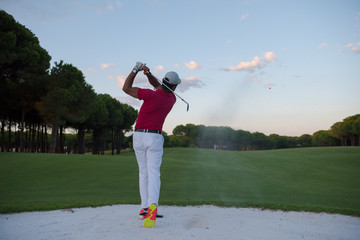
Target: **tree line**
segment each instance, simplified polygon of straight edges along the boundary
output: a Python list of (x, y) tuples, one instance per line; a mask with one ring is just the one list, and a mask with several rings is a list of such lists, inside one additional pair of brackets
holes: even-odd
[(137, 111), (132, 107), (119, 101), (107, 94), (97, 94), (85, 80), (83, 73), (73, 65), (62, 61), (58, 62), (50, 69), (50, 62), (51, 58), (47, 51), (40, 46), (38, 38), (27, 28), (15, 21), (13, 17), (0, 9), (0, 94), (1, 110), (0, 114), (1, 128), (0, 146), (2, 151), (18, 151), (62, 153), (70, 150), (65, 144), (65, 129), (71, 128), (77, 132), (76, 143), (72, 147), (71, 151), (81, 154), (85, 152), (85, 133), (91, 133), (93, 145), (91, 147), (93, 154), (103, 154), (111, 141), (112, 153), (120, 153), (121, 143), (124, 133), (130, 130), (137, 117)]
[(319, 130), (312, 134), (304, 134), (298, 137), (281, 136), (277, 134), (271, 134), (268, 136), (260, 132), (256, 132), (252, 133), (248, 131), (240, 130), (235, 130), (229, 127), (219, 127), (189, 124), (176, 126), (173, 131), (173, 135), (169, 136), (165, 135), (165, 146), (170, 147), (193, 147), (213, 149), (232, 150), (244, 151), (245, 150), (260, 150), (277, 149), (301, 147), (332, 146), (360, 146), (360, 114), (345, 118), (343, 121), (335, 123), (329, 130)]

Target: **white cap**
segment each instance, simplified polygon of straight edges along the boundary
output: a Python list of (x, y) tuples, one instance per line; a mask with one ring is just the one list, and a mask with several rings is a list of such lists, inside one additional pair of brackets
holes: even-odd
[(181, 83), (181, 80), (176, 72), (170, 71), (169, 73), (168, 71), (163, 79), (163, 81), (164, 81), (172, 85), (176, 85)]

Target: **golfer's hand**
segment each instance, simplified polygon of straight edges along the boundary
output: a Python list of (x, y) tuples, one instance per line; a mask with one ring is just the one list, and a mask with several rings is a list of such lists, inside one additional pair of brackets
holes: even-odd
[(148, 67), (144, 65), (142, 68), (143, 72), (144, 70), (144, 75), (148, 75), (152, 73), (150, 73), (150, 68), (148, 68)]
[(139, 62), (137, 62), (133, 69), (133, 71), (137, 72), (136, 73), (143, 70), (143, 68), (145, 65), (145, 63)]

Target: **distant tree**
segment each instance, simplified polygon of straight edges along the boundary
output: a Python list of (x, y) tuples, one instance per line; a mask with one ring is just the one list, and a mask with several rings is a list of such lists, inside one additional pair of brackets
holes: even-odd
[(168, 134), (164, 131), (162, 131), (162, 135), (164, 139), (164, 147), (170, 147), (170, 140)]
[(331, 126), (330, 134), (336, 138), (340, 139), (343, 147), (347, 145), (347, 133), (345, 131), (344, 126), (343, 128), (344, 124), (343, 122), (337, 122)]
[(239, 150), (249, 150), (249, 149), (251, 142), (251, 133), (248, 131), (241, 130), (237, 130), (236, 133), (236, 149)]
[(308, 134), (304, 134), (300, 136), (298, 140), (298, 143), (303, 147), (311, 147), (312, 145), (312, 136)]
[(217, 132), (217, 127), (209, 126), (200, 127), (199, 136), (199, 147), (204, 148), (217, 148), (217, 147), (219, 144), (217, 137), (216, 138)]
[(98, 94), (96, 98), (95, 104), (93, 108), (93, 112), (89, 118), (88, 123), (89, 129), (91, 129), (93, 133), (93, 154), (103, 154), (106, 149), (109, 141), (111, 145), (112, 154), (120, 154), (121, 144), (123, 137), (124, 139), (124, 134), (132, 129), (132, 125), (135, 123), (138, 113), (134, 108), (126, 104), (122, 104), (116, 99), (107, 94)]
[(360, 116), (359, 114), (357, 118), (353, 120), (352, 127), (352, 131), (356, 136), (357, 134), (357, 143), (359, 147), (360, 145)]
[(95, 99), (93, 106), (92, 111), (89, 117), (86, 121), (85, 123), (88, 129), (92, 131), (92, 153), (95, 154), (100, 154), (101, 144), (102, 135), (108, 121), (109, 116), (109, 112), (106, 106), (103, 96), (98, 94)]
[(96, 99), (96, 94), (93, 89), (91, 85), (87, 84), (84, 79), (84, 81), (79, 81), (77, 86), (78, 92), (78, 97), (75, 104), (73, 104), (67, 113), (65, 117), (68, 125), (78, 130), (77, 139), (78, 146), (77, 151), (78, 154), (85, 154), (85, 133), (87, 129), (86, 121), (92, 113), (94, 104)]
[(271, 149), (273, 146), (273, 142), (269, 137), (264, 134), (259, 132), (255, 132), (254, 134), (253, 132), (251, 139), (251, 143), (252, 149), (256, 150), (260, 150)]
[(174, 135), (170, 135), (169, 137), (168, 135), (169, 141), (169, 147), (181, 147), (182, 145), (181, 141), (178, 136)]
[(131, 131), (134, 124), (136, 120), (138, 115), (138, 111), (131, 106), (127, 104), (121, 104), (122, 110), (122, 111), (124, 114), (124, 120), (122, 126), (121, 124), (121, 128), (124, 132), (125, 133)]
[(358, 114), (356, 115), (350, 116), (344, 119), (343, 122), (343, 128), (348, 136), (349, 136), (352, 147), (353, 146), (360, 145), (356, 142), (358, 142), (360, 132), (359, 129), (360, 128), (359, 125), (360, 114)]
[(236, 137), (236, 133), (232, 128), (228, 127), (216, 127), (215, 130), (216, 143), (219, 147), (220, 149), (224, 149), (231, 150), (235, 148)]
[(340, 141), (334, 137), (330, 134), (330, 131), (325, 130), (322, 130), (315, 132), (312, 137), (312, 141), (314, 146), (336, 146), (340, 145)]
[(342, 121), (341, 122), (337, 122), (331, 126), (331, 135), (341, 140), (342, 146), (346, 146), (349, 141), (352, 146), (360, 145), (360, 114), (355, 114), (357, 115), (350, 116), (346, 118)]
[(122, 146), (122, 140), (124, 137), (125, 133), (126, 133), (132, 130), (132, 126), (133, 126), (136, 120), (139, 112), (132, 107), (127, 104), (123, 104), (121, 103), (120, 105), (122, 109), (123, 116), (123, 120), (122, 124), (119, 124), (116, 129), (115, 139), (116, 151), (117, 154), (120, 154), (121, 144)]
[(183, 125), (177, 125), (173, 130), (173, 134), (180, 140), (182, 148), (183, 147), (189, 147), (190, 143), (189, 135), (190, 133), (190, 129)]
[(291, 147), (290, 146), (289, 138), (287, 137), (281, 136), (277, 134), (272, 134), (268, 137), (272, 140), (273, 144), (273, 147), (277, 149), (287, 148)]
[(121, 127), (124, 123), (124, 114), (123, 109), (120, 102), (114, 98), (113, 98), (109, 95), (105, 94), (105, 101), (107, 108), (109, 112), (109, 118), (107, 124), (107, 129), (110, 133), (112, 150), (112, 154), (114, 155), (116, 145), (116, 140), (115, 140), (117, 135), (120, 134), (121, 128)]

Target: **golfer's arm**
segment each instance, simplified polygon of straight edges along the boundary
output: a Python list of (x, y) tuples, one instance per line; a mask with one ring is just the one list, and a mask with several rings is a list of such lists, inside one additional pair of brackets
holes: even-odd
[(136, 75), (135, 73), (131, 72), (126, 79), (122, 89), (123, 89), (124, 92), (133, 97), (138, 98), (137, 94), (138, 88), (132, 86)]
[(150, 84), (156, 89), (160, 87), (161, 86), (155, 76), (154, 77), (150, 71), (146, 76), (147, 76)]

